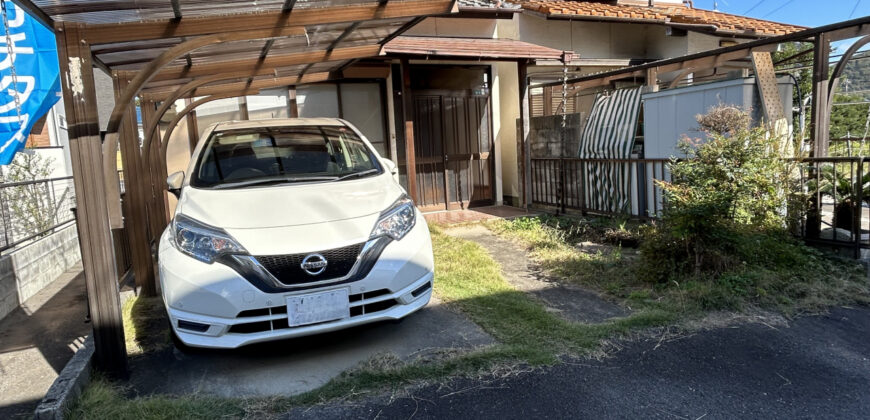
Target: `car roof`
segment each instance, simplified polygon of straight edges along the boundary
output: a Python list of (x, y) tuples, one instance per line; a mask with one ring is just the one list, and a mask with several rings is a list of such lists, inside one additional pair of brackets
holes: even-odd
[(268, 119), (241, 121), (229, 121), (217, 123), (214, 128), (214, 131), (220, 131), (251, 128), (286, 127), (289, 126), (345, 126), (346, 124), (342, 119), (336, 118), (272, 118)]

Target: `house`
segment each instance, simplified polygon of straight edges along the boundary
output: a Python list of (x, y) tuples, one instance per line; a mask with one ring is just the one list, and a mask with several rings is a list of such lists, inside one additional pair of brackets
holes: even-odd
[[(209, 121), (265, 116), (342, 117), (359, 126), (383, 156), (398, 162), (401, 178), (422, 209), (431, 211), (497, 204), (522, 205), (518, 165), (523, 153), (518, 147), (516, 122), (520, 115), (520, 93), (527, 77), (532, 83), (547, 82), (728, 46), (755, 39), (796, 32), (802, 27), (695, 8), (691, 3), (678, 0), (622, 0), (600, 1), (535, 0), (510, 2), (498, 0), (459, 0), (459, 13), (422, 19), (383, 46), (380, 56), (356, 61), (342, 69), (340, 79), (261, 93), (257, 96), (213, 102), (177, 127), (169, 142), (168, 172), (185, 169), (191, 141), (207, 127)], [(557, 89), (531, 91), (531, 115), (551, 114), (563, 104)], [(565, 110), (568, 114), (591, 108), (593, 95), (566, 97)], [(660, 80), (701, 78), (703, 74), (658, 74)], [(613, 81), (613, 87), (641, 84), (643, 80)], [(185, 106), (179, 99), (178, 109)]]

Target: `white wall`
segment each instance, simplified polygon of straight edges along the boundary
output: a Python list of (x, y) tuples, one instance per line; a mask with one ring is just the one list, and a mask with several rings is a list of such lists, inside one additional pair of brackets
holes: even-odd
[[(645, 154), (645, 158), (667, 158), (678, 155), (677, 144), (682, 137), (698, 138), (705, 137), (698, 130), (696, 116), (704, 113), (714, 106), (722, 104), (732, 105), (751, 110), (753, 118), (756, 122), (762, 120), (763, 114), (754, 78), (746, 78), (686, 87), (645, 94), (643, 98)], [(779, 86), (783, 110), (790, 123), (792, 114), (792, 85), (788, 78), (780, 79)]]
[(496, 19), (478, 19), (456, 18), (427, 18), (410, 29), (403, 34), (407, 36), (433, 36), (442, 35), (448, 37), (463, 37), (486, 38), (492, 37), (496, 31)]

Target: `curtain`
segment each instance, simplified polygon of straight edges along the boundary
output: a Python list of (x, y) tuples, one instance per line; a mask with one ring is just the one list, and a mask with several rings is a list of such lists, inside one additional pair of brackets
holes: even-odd
[[(586, 159), (602, 159), (613, 160), (630, 158), (640, 111), (642, 87), (627, 89), (620, 89), (608, 94), (598, 94), (595, 98), (593, 105), (582, 134), (579, 150), (579, 157)], [(628, 162), (612, 162), (592, 161), (587, 164), (586, 195), (586, 203), (590, 209), (606, 212), (629, 212), (630, 182), (631, 169)]]

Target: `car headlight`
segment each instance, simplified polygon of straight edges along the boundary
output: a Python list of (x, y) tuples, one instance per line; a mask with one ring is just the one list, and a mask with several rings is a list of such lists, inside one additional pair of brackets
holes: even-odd
[(173, 219), (170, 240), (173, 245), (182, 252), (203, 262), (210, 264), (221, 255), (235, 253), (246, 253), (245, 249), (240, 245), (226, 232), (222, 229), (210, 226), (180, 214)]
[(371, 239), (382, 236), (388, 236), (396, 241), (400, 240), (414, 227), (416, 220), (416, 209), (412, 200), (405, 195), (398, 200), (388, 209), (383, 212), (377, 222), (371, 235)]

